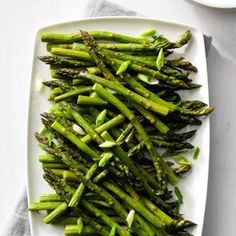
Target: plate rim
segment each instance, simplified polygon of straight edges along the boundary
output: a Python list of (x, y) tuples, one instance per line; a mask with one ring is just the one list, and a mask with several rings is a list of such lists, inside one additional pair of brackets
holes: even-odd
[(194, 1), (196, 3), (209, 7), (221, 9), (236, 9), (236, 3), (234, 4), (229, 4), (213, 3), (209, 3), (204, 0), (191, 0)]
[[(182, 26), (198, 30), (203, 34), (202, 30), (197, 26), (193, 24), (187, 24), (183, 22), (179, 21), (169, 20), (170, 19), (152, 17), (144, 16), (116, 16), (110, 15), (112, 16), (103, 16), (87, 17), (83, 17), (79, 18), (76, 20), (70, 20), (62, 22), (58, 22), (48, 25), (43, 26), (39, 28), (36, 31), (36, 36), (43, 30), (53, 27), (57, 27), (61, 25), (72, 24), (79, 22), (90, 21), (102, 20), (113, 19), (125, 19), (130, 20), (134, 19), (141, 20), (148, 20), (155, 21), (163, 23), (166, 23), (174, 25)], [(192, 0), (194, 1), (196, 0)]]
[[(206, 87), (206, 101), (209, 105), (209, 87), (207, 66), (205, 45), (204, 41), (203, 32), (198, 26), (190, 24), (186, 24), (182, 22), (178, 21), (173, 21), (161, 18), (136, 16), (104, 16), (100, 17), (94, 17), (80, 18), (76, 20), (71, 20), (48, 25), (41, 27), (36, 30), (34, 41), (34, 46), (31, 65), (30, 83), (28, 95), (28, 101), (27, 132), (27, 189), (27, 200), (29, 205), (31, 199), (30, 196), (30, 177), (29, 173), (30, 165), (29, 158), (30, 134), (29, 136), (30, 128), (30, 122), (32, 122), (30, 118), (32, 108), (31, 103), (32, 92), (33, 88), (34, 70), (35, 65), (34, 61), (36, 53), (37, 45), (37, 41), (38, 37), (42, 31), (55, 27), (66, 26), (64, 25), (75, 24), (81, 22), (101, 20), (117, 19), (118, 20), (122, 19), (133, 20), (139, 20), (143, 21), (149, 20), (167, 24), (176, 25), (176, 26), (190, 28), (197, 31), (201, 34), (199, 44), (203, 51), (204, 56), (203, 57), (204, 69), (206, 73), (206, 77), (207, 81), (205, 85)], [(203, 216), (200, 223), (197, 227), (201, 226), (200, 233), (202, 234), (205, 217), (207, 198), (208, 193), (209, 175), (210, 153), (210, 119), (208, 118), (209, 123), (207, 128), (208, 138), (207, 140), (208, 144), (208, 158), (206, 174), (207, 174), (207, 180), (205, 185), (204, 208), (202, 212)], [(30, 231), (33, 236), (32, 226), (33, 224), (33, 215), (29, 211), (29, 215)]]

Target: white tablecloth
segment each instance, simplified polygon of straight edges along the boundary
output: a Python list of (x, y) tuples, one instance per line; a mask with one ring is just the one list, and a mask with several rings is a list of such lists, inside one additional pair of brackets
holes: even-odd
[[(151, 0), (147, 1), (141, 0), (112, 0), (114, 2), (125, 6), (144, 15), (175, 21), (192, 24), (200, 27), (205, 34), (213, 36), (213, 44), (208, 57), (209, 86), (210, 90), (210, 105), (217, 108), (211, 116), (211, 153), (209, 185), (206, 214), (203, 236), (236, 236), (236, 159), (235, 155), (236, 149), (236, 137), (234, 133), (236, 126), (235, 120), (236, 116), (236, 95), (235, 91), (236, 85), (235, 71), (236, 65), (236, 11), (224, 11), (197, 6), (181, 0)], [(1, 160), (0, 171), (0, 185), (2, 189), (0, 197), (1, 206), (0, 217), (0, 232), (9, 211), (26, 181), (26, 151), (27, 111), (29, 87), (34, 40), (37, 29), (50, 24), (78, 19), (82, 15), (86, 0), (57, 1), (53, 0), (42, 1), (30, 0), (1, 0), (0, 13), (0, 27), (1, 31), (0, 42), (0, 106), (1, 110), (0, 117), (1, 130), (0, 137), (0, 156)]]

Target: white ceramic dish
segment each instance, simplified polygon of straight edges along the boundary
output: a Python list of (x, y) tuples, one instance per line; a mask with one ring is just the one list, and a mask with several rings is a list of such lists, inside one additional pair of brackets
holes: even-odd
[[(42, 126), (40, 119), (40, 113), (47, 111), (50, 105), (47, 99), (47, 89), (42, 92), (37, 91), (38, 81), (36, 78), (39, 76), (45, 79), (50, 79), (48, 67), (46, 66), (37, 59), (37, 56), (46, 54), (45, 45), (40, 42), (40, 33), (44, 31), (55, 32), (62, 32), (66, 33), (78, 31), (79, 29), (90, 30), (108, 30), (138, 36), (140, 32), (148, 28), (155, 28), (160, 32), (167, 36), (169, 39), (174, 40), (182, 33), (189, 28), (192, 31), (193, 35), (190, 45), (178, 53), (184, 53), (185, 57), (195, 64), (199, 70), (198, 74), (191, 75), (195, 82), (202, 84), (202, 87), (193, 92), (185, 92), (184, 96), (189, 99), (199, 99), (207, 103), (209, 102), (208, 97), (208, 83), (204, 42), (202, 33), (197, 27), (148, 18), (124, 17), (106, 17), (104, 18), (85, 19), (72, 22), (59, 24), (46, 27), (39, 30), (36, 37), (32, 72), (31, 87), (29, 103), (28, 130), (28, 198), (29, 202), (38, 200), (40, 194), (47, 193), (52, 191), (42, 177), (42, 171), (37, 159), (38, 155), (42, 153), (36, 142), (34, 135), (35, 131), (41, 130)], [(199, 146), (201, 150), (199, 160), (194, 161), (193, 171), (180, 183), (180, 188), (183, 192), (184, 196), (184, 204), (181, 210), (187, 218), (192, 220), (199, 225), (193, 231), (194, 236), (201, 236), (204, 218), (207, 189), (209, 160), (209, 118), (206, 118), (193, 140), (192, 143)], [(63, 235), (62, 228), (49, 225), (45, 225), (42, 221), (43, 216), (36, 213), (30, 213), (30, 220), (32, 236), (48, 235), (53, 236)]]
[(198, 3), (202, 5), (208, 6), (209, 7), (225, 9), (235, 9), (236, 7), (236, 0), (193, 0), (193, 1)]

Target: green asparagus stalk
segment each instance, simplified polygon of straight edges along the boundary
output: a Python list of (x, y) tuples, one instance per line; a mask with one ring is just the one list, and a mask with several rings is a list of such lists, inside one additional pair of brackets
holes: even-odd
[(61, 163), (47, 163), (43, 162), (42, 165), (43, 168), (58, 169), (63, 169), (63, 170), (68, 168), (65, 164)]
[(49, 53), (51, 50), (51, 48), (55, 47), (58, 48), (63, 48), (72, 49), (73, 48), (73, 44), (72, 43), (56, 44), (51, 43), (47, 43), (46, 48)]
[(63, 169), (51, 169), (52, 172), (56, 175), (62, 178), (63, 178), (63, 180), (67, 181), (78, 182), (78, 178), (70, 171)]
[(135, 103), (131, 103), (133, 107), (143, 115), (146, 119), (150, 121), (150, 123), (154, 125), (155, 128), (162, 133), (166, 134), (169, 130), (168, 126), (166, 125), (151, 112), (147, 110)]
[(80, 95), (78, 94), (88, 93), (86, 92), (91, 92), (92, 87), (90, 86), (82, 86), (78, 88), (67, 92), (55, 97), (54, 100), (55, 102), (59, 102), (73, 97), (76, 96)]
[(74, 216), (62, 216), (58, 218), (54, 223), (56, 225), (64, 225), (62, 226), (67, 225), (73, 225), (77, 223), (77, 221), (78, 217)]
[(115, 236), (116, 232), (116, 225), (114, 225), (111, 230), (109, 234), (109, 236)]
[(148, 136), (152, 139), (156, 139), (165, 141), (169, 141), (182, 142), (193, 137), (193, 136), (196, 132), (196, 130), (192, 130), (190, 131), (179, 133), (175, 133), (171, 132), (167, 134), (160, 134), (150, 135)]
[[(85, 188), (85, 184), (84, 183), (80, 183), (80, 184), (76, 191), (72, 197), (70, 201), (68, 206), (70, 207), (74, 207), (78, 205), (83, 193)], [(86, 181), (92, 178), (96, 171), (97, 171), (98, 165), (97, 163), (94, 163), (88, 171), (85, 177), (85, 181)]]
[(55, 66), (70, 67), (85, 67), (92, 66), (95, 64), (92, 62), (82, 61), (71, 59), (66, 58), (57, 56), (42, 56), (38, 57), (40, 60), (47, 64)]
[(90, 74), (101, 75), (102, 74), (101, 70), (97, 67), (87, 67), (86, 69)]
[(191, 165), (181, 165), (177, 167), (174, 169), (174, 171), (176, 174), (181, 176), (186, 173), (191, 169)]
[(52, 172), (56, 175), (60, 177), (64, 177), (63, 176), (64, 171), (67, 171), (64, 169), (51, 169)]
[(47, 163), (61, 163), (61, 159), (56, 156), (55, 156), (48, 154), (41, 154), (38, 159), (40, 162)]
[(48, 80), (50, 81), (46, 81), (42, 82), (44, 85), (53, 89), (53, 88), (57, 88), (57, 87), (61, 88), (63, 92), (71, 91), (70, 90), (74, 87), (71, 87), (71, 85), (67, 83), (62, 80)]
[[(117, 44), (111, 43), (99, 43), (99, 47), (103, 49), (103, 48), (108, 49), (115, 51), (124, 52), (147, 52), (151, 51), (158, 52), (159, 50), (168, 45), (165, 43), (147, 43), (143, 44), (135, 43), (115, 43)], [(72, 46), (72, 49), (77, 50), (87, 50), (87, 46), (83, 44), (74, 42)]]
[(190, 62), (183, 59), (185, 58), (181, 57), (180, 58), (172, 60), (168, 60), (167, 59), (166, 64), (172, 67), (177, 67), (182, 69), (191, 71), (195, 72), (199, 72), (198, 71), (197, 67), (196, 67)]
[(162, 219), (163, 222), (168, 225), (172, 223), (173, 221), (173, 219), (165, 213), (154, 204), (148, 199), (144, 197), (142, 197), (141, 200), (144, 204), (150, 211), (161, 219)]
[(63, 214), (67, 209), (67, 204), (64, 202), (62, 203), (55, 209), (43, 219), (43, 222), (47, 224), (51, 223), (53, 222)]
[(121, 134), (116, 140), (117, 143), (121, 143), (124, 142), (127, 137), (132, 129), (133, 129), (133, 126), (131, 122), (129, 123), (128, 124), (125, 129)]
[(52, 48), (51, 51), (52, 54), (60, 56), (64, 56), (71, 57), (75, 59), (77, 59), (84, 60), (89, 62), (93, 62), (93, 61), (89, 54), (85, 51), (78, 51), (70, 49), (56, 48)]
[(77, 104), (82, 105), (93, 105), (104, 106), (108, 105), (108, 103), (102, 99), (98, 97), (92, 97), (80, 95), (79, 97), (78, 95)]
[(173, 142), (174, 141), (170, 142), (156, 139), (151, 139), (154, 144), (156, 144), (156, 146), (161, 147), (175, 149), (192, 149), (194, 146), (189, 143), (185, 143)]
[(106, 168), (105, 170), (104, 170), (97, 175), (93, 180), (94, 183), (98, 183), (99, 182), (104, 178), (106, 177), (109, 172)]
[(53, 210), (57, 208), (57, 207), (61, 205), (61, 202), (32, 202), (29, 204), (29, 208), (27, 208), (31, 211), (35, 211), (48, 210)]
[(169, 46), (169, 48), (179, 48), (183, 46), (188, 43), (192, 36), (192, 34), (190, 30), (187, 30), (184, 34), (179, 37), (176, 42)]
[(96, 127), (101, 126), (104, 122), (106, 118), (107, 112), (106, 108), (105, 110), (104, 110), (97, 116), (96, 121)]
[(69, 224), (71, 225), (66, 225), (64, 232), (65, 236), (70, 236), (81, 235), (89, 236), (90, 234), (90, 236), (99, 234), (99, 235), (101, 234), (97, 231), (91, 226), (87, 226), (87, 225), (83, 227), (82, 235), (81, 232), (80, 234), (78, 230), (78, 225), (73, 225)]
[[(93, 31), (89, 32), (89, 34), (96, 39), (104, 39), (113, 41), (129, 43), (124, 50), (127, 51), (131, 50), (137, 46), (131, 43), (140, 44), (141, 44), (140, 48), (137, 50), (147, 50), (154, 47), (154, 49), (156, 48), (158, 44), (150, 44), (150, 40), (149, 40), (145, 38), (137, 38), (125, 35), (104, 31)], [(78, 42), (82, 41), (82, 37), (80, 33), (68, 34), (61, 34), (55, 33), (43, 32), (41, 35), (41, 41), (43, 42), (56, 43), (67, 43)], [(184, 46), (190, 40), (191, 36), (191, 32), (189, 30), (179, 37), (179, 38), (175, 43), (165, 42), (164, 45), (169, 48), (176, 48)], [(109, 45), (107, 48), (115, 50), (115, 49), (122, 50), (123, 46), (117, 48), (116, 46), (109, 48)], [(163, 47), (163, 42), (159, 48), (159, 49)], [(117, 45), (115, 44), (109, 44), (112, 45)], [(159, 45), (161, 44), (158, 41)]]
[(75, 174), (70, 171), (66, 170), (64, 170), (63, 173), (63, 178), (66, 182), (67, 181), (79, 182), (79, 181)]
[(83, 230), (83, 226), (84, 228), (82, 218), (80, 217), (77, 222), (78, 229), (78, 233), (81, 234)]
[(41, 194), (39, 200), (41, 202), (48, 202), (52, 201), (52, 202), (56, 201), (57, 203), (57, 201), (62, 202), (63, 200), (59, 195), (55, 194)]
[[(151, 42), (147, 39), (141, 38), (137, 38), (122, 34), (115, 33), (106, 31), (90, 31), (91, 36), (95, 38), (96, 39), (100, 39), (105, 40), (103, 39), (110, 40), (119, 42), (136, 43), (147, 43)], [(81, 33), (67, 34), (51, 33), (47, 32), (43, 32), (41, 35), (41, 40), (42, 42), (59, 43), (68, 43), (82, 41), (82, 38)]]

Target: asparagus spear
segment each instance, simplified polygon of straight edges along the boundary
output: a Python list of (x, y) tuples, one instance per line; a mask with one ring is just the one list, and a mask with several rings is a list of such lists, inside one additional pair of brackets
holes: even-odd
[(154, 125), (154, 127), (162, 133), (166, 134), (169, 130), (168, 126), (166, 125), (152, 113), (151, 112), (147, 110), (135, 103), (131, 103), (133, 107), (139, 111), (146, 119), (150, 121), (150, 123)]
[[(143, 44), (135, 43), (115, 43), (117, 44), (111, 43), (99, 43), (99, 47), (112, 50), (114, 51), (127, 52), (141, 52), (152, 51), (157, 52), (162, 48), (168, 45), (167, 43), (163, 43), (157, 42), (155, 43), (147, 43)], [(79, 50), (87, 50), (87, 49), (86, 45), (79, 43), (74, 42), (72, 46), (72, 49)]]
[(75, 96), (79, 96), (77, 95), (85, 93), (90, 92), (92, 87), (90, 86), (83, 86), (79, 87), (76, 89), (71, 90), (67, 92), (55, 97), (54, 100), (55, 102), (59, 102), (65, 100), (69, 98), (71, 98)]
[(62, 203), (55, 209), (43, 219), (43, 222), (47, 224), (51, 223), (53, 222), (63, 214), (67, 209), (67, 204), (64, 202)]
[(56, 66), (71, 67), (84, 67), (93, 66), (94, 64), (93, 62), (81, 61), (70, 59), (62, 57), (56, 56), (42, 56), (38, 57), (40, 60), (47, 64)]
[(45, 202), (54, 201), (52, 202), (57, 201), (62, 202), (63, 200), (59, 195), (55, 194), (41, 194), (39, 199), (41, 203), (42, 202)]
[(89, 54), (85, 51), (78, 51), (70, 49), (56, 48), (52, 48), (51, 51), (52, 54), (60, 56), (64, 56), (71, 57), (75, 59), (79, 59), (84, 60), (89, 62), (93, 62), (93, 61)]
[(169, 141), (182, 142), (193, 137), (195, 134), (197, 130), (193, 130), (189, 131), (180, 133), (177, 133), (171, 132), (167, 134), (160, 134), (150, 135), (148, 136), (152, 139), (156, 139), (160, 140)]
[[(129, 36), (111, 32), (105, 31), (90, 31), (89, 34), (96, 39), (103, 39), (120, 42), (144, 44), (149, 44), (150, 42), (151, 41), (145, 38), (137, 38)], [(81, 33), (67, 34), (51, 33), (47, 32), (43, 32), (41, 35), (41, 41), (43, 42), (58, 43), (68, 43), (82, 41), (82, 38)], [(188, 29), (184, 34), (180, 36), (178, 40), (174, 43), (168, 43), (165, 47), (172, 48), (177, 48), (181, 47), (186, 44), (190, 40), (191, 36), (191, 33)]]
[(82, 105), (93, 105), (104, 106), (108, 105), (108, 103), (102, 99), (98, 97), (92, 97), (84, 96), (80, 95), (79, 97), (78, 95), (77, 104)]
[(195, 72), (199, 71), (198, 70), (197, 67), (196, 67), (190, 62), (183, 59), (185, 58), (181, 57), (180, 58), (172, 60), (168, 60), (167, 59), (166, 64), (173, 67), (183, 68), (181, 69), (189, 70)]
[[(78, 233), (78, 225), (66, 225), (65, 230), (64, 229), (65, 236), (76, 235), (81, 235), (81, 233)], [(84, 236), (91, 235), (102, 235), (91, 226), (84, 226), (83, 228), (82, 235), (86, 235)]]
[(35, 211), (48, 210), (53, 210), (57, 208), (57, 207), (61, 205), (61, 202), (31, 202), (28, 209), (31, 211)]
[(52, 80), (48, 81), (44, 81), (43, 84), (48, 87), (53, 88), (59, 87), (64, 91), (66, 92), (71, 90), (73, 87), (67, 83), (61, 80)]
[[(90, 33), (94, 38), (99, 39), (103, 39), (121, 42), (136, 43), (149, 43), (150, 41), (148, 39), (131, 37), (131, 36), (121, 34), (105, 31), (90, 31)], [(82, 41), (82, 37), (80, 31), (79, 33), (69, 34), (63, 34), (55, 33), (43, 32), (41, 35), (41, 40), (42, 42), (59, 43), (68, 43)]]
[(61, 163), (42, 163), (42, 167), (44, 168), (57, 169), (64, 169), (62, 170), (67, 169), (67, 166), (65, 164)]
[(53, 163), (61, 163), (60, 157), (59, 159), (58, 157), (52, 155), (46, 154), (41, 154), (38, 159), (40, 162)]
[[(77, 206), (81, 198), (85, 188), (85, 184), (84, 183), (80, 183), (80, 184), (76, 191), (72, 197), (70, 201), (68, 206), (70, 207), (74, 207)], [(96, 163), (94, 163), (88, 171), (85, 177), (85, 179), (86, 181), (92, 178), (96, 171), (98, 167), (98, 164)]]

